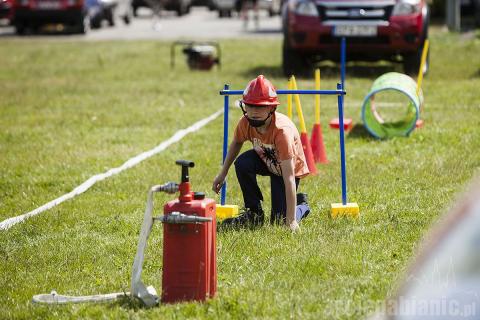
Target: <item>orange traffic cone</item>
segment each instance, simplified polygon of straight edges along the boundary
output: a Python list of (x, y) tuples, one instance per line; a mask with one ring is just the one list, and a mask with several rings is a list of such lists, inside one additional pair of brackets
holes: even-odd
[(314, 175), (318, 174), (317, 168), (316, 168), (315, 164), (314, 157), (308, 136), (306, 132), (301, 132), (300, 137), (303, 149), (307, 163), (308, 168), (310, 172), (310, 174)]
[[(315, 123), (313, 127), (311, 137), (311, 142), (312, 151), (314, 158), (315, 162), (326, 163), (328, 163), (325, 148), (323, 141), (323, 138), (320, 121), (320, 95), (315, 95)], [(315, 71), (315, 89), (320, 91), (320, 69), (317, 68)]]
[(314, 124), (312, 131), (311, 140), (311, 147), (313, 155), (315, 162), (324, 164), (328, 163), (328, 161), (324, 144), (323, 140), (323, 136), (321, 128), (321, 125), (317, 123), (318, 124)]

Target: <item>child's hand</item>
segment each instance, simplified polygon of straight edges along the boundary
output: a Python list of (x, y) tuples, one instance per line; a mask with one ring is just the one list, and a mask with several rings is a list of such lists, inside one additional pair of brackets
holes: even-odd
[(215, 177), (213, 182), (212, 189), (214, 192), (218, 194), (222, 187), (225, 181), (225, 175), (221, 174), (220, 174)]
[(293, 220), (293, 221), (289, 223), (289, 227), (293, 234), (294, 233), (298, 232), (300, 231), (300, 227), (297, 221), (295, 220)]

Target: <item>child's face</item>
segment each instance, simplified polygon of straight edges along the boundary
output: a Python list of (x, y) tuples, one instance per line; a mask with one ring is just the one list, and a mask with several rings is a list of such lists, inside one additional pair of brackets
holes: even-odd
[(245, 104), (245, 110), (247, 114), (248, 118), (256, 120), (263, 120), (267, 117), (274, 107), (270, 106), (259, 106), (249, 105)]

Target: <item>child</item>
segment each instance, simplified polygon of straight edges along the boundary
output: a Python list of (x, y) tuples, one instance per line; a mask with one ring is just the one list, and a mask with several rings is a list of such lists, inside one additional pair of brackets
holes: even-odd
[[(248, 84), (243, 94), (243, 98), (240, 103), (244, 116), (239, 120), (223, 166), (213, 182), (212, 191), (219, 192), (224, 182), (231, 165), (235, 159), (235, 170), (243, 195), (246, 210), (237, 217), (224, 220), (223, 225), (244, 226), (262, 226), (264, 221), (264, 214), (261, 204), (263, 197), (258, 185), (256, 175), (270, 176), (271, 192), (271, 223), (285, 223), (293, 231), (299, 229), (298, 222), (309, 214), (310, 210), (308, 206), (306, 194), (296, 194), (300, 179), (309, 173), (298, 131), (292, 121), (286, 116), (275, 111), (279, 104), (275, 88), (262, 74)], [(253, 143), (253, 149), (246, 151), (237, 158), (243, 144), (247, 139)]]

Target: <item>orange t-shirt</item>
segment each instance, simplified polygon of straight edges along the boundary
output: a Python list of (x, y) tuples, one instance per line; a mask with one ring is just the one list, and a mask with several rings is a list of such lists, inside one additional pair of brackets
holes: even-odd
[(240, 119), (235, 129), (234, 138), (236, 142), (242, 143), (248, 140), (252, 142), (253, 148), (264, 162), (271, 173), (280, 176), (282, 175), (280, 161), (294, 158), (294, 167), (295, 177), (299, 178), (305, 176), (309, 173), (299, 133), (293, 122), (286, 116), (280, 113), (275, 112), (272, 116), (272, 120), (266, 132), (262, 134), (258, 132), (255, 128), (249, 125), (248, 121), (244, 116)]

